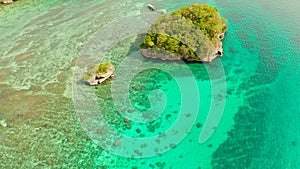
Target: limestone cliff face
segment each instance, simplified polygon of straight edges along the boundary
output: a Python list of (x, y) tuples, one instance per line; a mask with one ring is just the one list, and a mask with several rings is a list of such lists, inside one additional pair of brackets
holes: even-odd
[(223, 49), (222, 45), (223, 45), (221, 40), (224, 38), (225, 33), (226, 29), (224, 32), (224, 33), (219, 34), (218, 37), (220, 41), (219, 41), (217, 46), (215, 50), (215, 53), (210, 57), (206, 57), (199, 60), (199, 61), (204, 62), (210, 62), (214, 60), (214, 59), (218, 57), (223, 56)]

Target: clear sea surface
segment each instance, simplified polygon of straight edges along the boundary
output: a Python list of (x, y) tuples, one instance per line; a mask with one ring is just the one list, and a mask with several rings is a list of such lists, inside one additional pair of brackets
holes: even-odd
[[(190, 0), (186, 1), (164, 0), (145, 1), (129, 0), (75, 0), (71, 1), (39, 0), (19, 0), (10, 5), (0, 5), (0, 168), (56, 168), (167, 169), (171, 168), (178, 169), (239, 169), (250, 168), (295, 169), (300, 168), (300, 14), (300, 0), (263, 0), (244, 1), (240, 0)], [(187, 5), (201, 3), (215, 6), (228, 22), (229, 28), (223, 40), (224, 55), (210, 64), (169, 62), (143, 58), (138, 51), (142, 35), (157, 15), (148, 11), (146, 7), (150, 2), (160, 9), (166, 9), (169, 13)], [(80, 76), (85, 69), (100, 61), (111, 61), (116, 67), (116, 79), (95, 87), (89, 87), (80, 81)]]

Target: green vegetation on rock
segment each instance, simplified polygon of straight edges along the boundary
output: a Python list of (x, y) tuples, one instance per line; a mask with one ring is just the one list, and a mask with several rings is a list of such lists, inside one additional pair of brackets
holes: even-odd
[(99, 84), (106, 80), (107, 79), (111, 76), (115, 69), (111, 62), (107, 62), (105, 63), (101, 63), (98, 65), (96, 65), (90, 69), (84, 74), (82, 79), (91, 85), (94, 85)]
[[(200, 4), (196, 4), (184, 7), (181, 9), (176, 11), (169, 15), (163, 15), (159, 17), (155, 24), (152, 25), (145, 36), (140, 48), (147, 49), (155, 49), (160, 50), (167, 51), (171, 53), (167, 59), (174, 60), (174, 57), (189, 60), (200, 60), (211, 56), (215, 54), (218, 49), (222, 48), (221, 42), (219, 36), (219, 35), (224, 33), (227, 29), (226, 20), (220, 16), (216, 8), (208, 5)], [(149, 57), (159, 58), (159, 56), (153, 56), (158, 54), (152, 51), (145, 51), (145, 50), (141, 52), (144, 56)]]
[(113, 64), (111, 62), (107, 62), (105, 63), (100, 63), (98, 66), (97, 73), (102, 74), (103, 74), (107, 73), (109, 69), (109, 65)]
[(172, 15), (179, 16), (184, 18), (188, 21), (191, 22), (199, 28), (212, 42), (216, 42), (219, 41), (218, 35), (225, 32), (227, 30), (227, 26), (225, 25), (224, 25), (227, 20), (221, 17), (216, 7), (202, 4), (194, 4), (196, 5), (186, 6), (179, 10), (174, 12)]

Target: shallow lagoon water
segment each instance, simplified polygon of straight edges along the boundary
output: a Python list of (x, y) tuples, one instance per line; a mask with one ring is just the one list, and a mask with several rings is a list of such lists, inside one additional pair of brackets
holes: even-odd
[[(220, 59), (226, 75), (226, 98), (214, 98), (211, 92), (211, 81), (208, 77), (205, 65), (194, 63), (187, 65), (194, 75), (199, 89), (200, 96), (199, 112), (191, 129), (177, 145), (170, 145), (170, 150), (159, 155), (147, 158), (131, 158), (119, 156), (103, 149), (93, 141), (82, 126), (75, 108), (72, 89), (74, 79), (73, 74), (81, 60), (82, 51), (89, 43), (92, 37), (104, 26), (118, 19), (147, 12), (145, 7), (150, 1), (122, 1), (117, 0), (107, 1), (40, 1), (20, 1), (8, 6), (1, 6), (0, 16), (1, 20), (0, 27), (1, 35), (0, 56), (0, 139), (1, 161), (0, 168), (172, 168), (299, 168), (299, 123), (299, 70), (300, 66), (299, 47), (299, 13), (297, 9), (299, 2), (267, 1), (237, 1), (233, 0), (207, 1), (151, 1), (157, 7), (172, 11), (193, 3), (206, 3), (216, 6), (224, 17), (228, 19), (229, 29), (223, 42), (225, 54)], [(99, 110), (107, 115), (107, 120), (119, 132), (132, 137), (150, 137), (164, 131), (174, 123), (180, 111), (181, 93), (175, 80), (166, 73), (158, 70), (152, 69), (138, 73), (130, 84), (130, 93), (131, 103), (141, 110), (149, 106), (147, 95), (154, 89), (161, 89), (167, 98), (166, 109), (154, 123), (142, 124), (130, 122), (130, 129), (125, 120), (119, 117), (109, 101), (110, 83), (95, 88)], [(198, 140), (210, 108), (212, 99), (226, 99), (226, 105), (220, 122), (212, 136), (202, 145)], [(106, 55), (105, 59), (116, 63), (136, 50), (138, 39), (135, 35), (116, 44)], [(177, 67), (169, 63), (150, 60), (140, 57), (144, 61), (164, 66)], [(93, 53), (97, 59), (104, 56), (100, 54)], [(114, 140), (107, 139), (107, 144), (113, 144)]]

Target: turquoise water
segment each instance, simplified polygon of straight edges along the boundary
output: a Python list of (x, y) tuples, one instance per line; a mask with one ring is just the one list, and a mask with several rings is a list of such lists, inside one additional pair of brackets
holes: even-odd
[[(0, 51), (1, 55), (0, 60), (0, 168), (192, 168), (300, 168), (299, 160), (300, 150), (299, 126), (300, 62), (300, 31), (299, 2), (295, 0), (286, 1), (238, 1), (234, 0), (198, 1), (121, 1), (117, 0), (105, 1), (20, 1), (12, 5), (0, 6)], [(140, 39), (135, 32), (138, 28), (143, 28), (148, 25), (130, 16), (143, 16), (147, 11), (145, 7), (148, 3), (153, 3), (157, 7), (172, 11), (193, 3), (206, 3), (216, 6), (220, 11), (222, 16), (228, 19), (229, 29), (223, 41), (225, 55), (211, 64), (191, 63), (187, 64), (157, 61), (141, 57), (137, 52)], [(101, 59), (112, 61), (116, 66), (117, 79), (95, 88), (88, 88), (96, 98), (80, 97), (76, 89), (83, 86), (76, 77), (78, 70), (82, 70)], [(109, 133), (99, 122), (98, 117), (105, 120), (113, 129), (112, 131), (131, 138), (148, 138), (147, 144), (123, 142), (122, 138)], [(121, 89), (123, 82), (133, 74), (132, 81), (128, 81), (129, 88), (127, 93), (132, 107), (114, 100), (127, 101)], [(219, 109), (223, 109), (221, 121), (210, 126), (207, 117)], [(204, 131), (213, 132), (207, 141), (199, 144), (199, 136)], [(179, 125), (167, 138), (161, 135), (179, 121)], [(121, 67), (123, 58), (136, 58), (130, 65)], [(140, 72), (131, 70), (142, 64), (151, 68)], [(120, 24), (124, 20), (134, 27), (124, 28), (112, 23)], [(91, 115), (84, 117), (77, 111), (81, 108), (87, 108), (85, 114)], [(125, 144), (130, 145), (128, 152), (118, 151)], [(127, 32), (131, 35), (121, 40), (121, 32)], [(144, 20), (152, 20), (155, 16), (145, 15)], [(149, 137), (162, 136), (151, 143)], [(94, 109), (101, 114), (88, 114)], [(150, 109), (155, 110), (149, 113), (140, 113)], [(118, 153), (107, 151), (108, 147)], [(150, 121), (142, 122), (134, 122), (145, 119)], [(105, 25), (110, 26), (105, 33)], [(211, 70), (220, 70), (211, 74)], [(94, 105), (88, 105), (90, 99)], [(120, 139), (120, 145), (115, 146)], [(221, 106), (225, 102), (224, 110)]]

